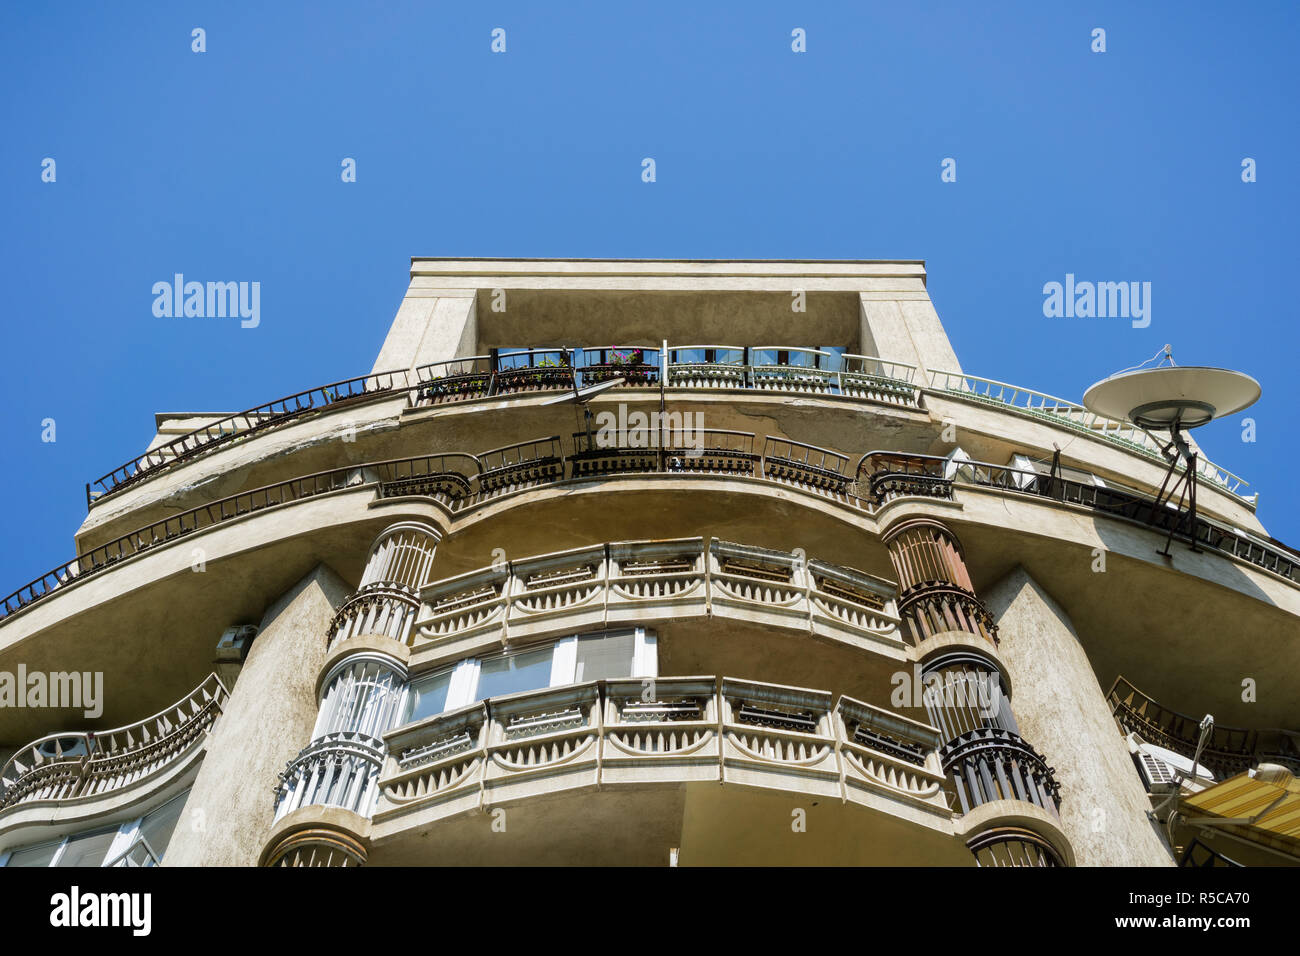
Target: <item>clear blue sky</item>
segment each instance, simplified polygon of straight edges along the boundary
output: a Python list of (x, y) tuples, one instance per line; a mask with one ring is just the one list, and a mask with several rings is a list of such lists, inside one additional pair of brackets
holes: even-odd
[[(1295, 262), (1298, 242), (1297, 3), (1239, 5), (1191, 3), (1020, 4), (734, 3), (728, 13), (693, 4), (121, 3), (7, 4), (0, 16), (0, 232), (6, 374), (0, 381), (5, 545), (0, 551), (0, 594), (72, 556), (72, 533), (85, 515), (83, 484), (143, 450), (158, 410), (235, 410), (369, 369), (407, 284), (409, 256), (925, 258), (932, 297), (966, 370), (1076, 399), (1090, 383), (1171, 343), (1180, 364), (1219, 364), (1250, 371), (1264, 385), (1255, 444), (1242, 443), (1237, 420), (1201, 432), (1208, 455), (1262, 490), (1261, 519), (1276, 537), (1300, 545), (1292, 469), (1297, 459)], [(153, 317), (151, 286), (176, 274), (261, 282), (261, 325)], [(1070, 272), (1082, 279), (1152, 282), (1152, 325), (1139, 330), (1123, 319), (1045, 319), (1042, 286)], [(358, 183), (340, 182), (341, 158), (357, 159)], [(1241, 182), (1242, 158), (1258, 160), (1258, 183)], [(490, 52), (492, 28), (507, 29), (507, 53)], [(792, 28), (807, 30), (807, 54), (790, 51)], [(939, 181), (944, 157), (957, 159), (957, 183)], [(658, 182), (642, 183), (640, 161), (655, 157)], [(207, 53), (191, 53), (192, 28), (206, 29)], [(1106, 29), (1107, 53), (1090, 51), (1092, 28)], [(57, 182), (41, 183), (43, 158), (57, 160)], [(57, 442), (41, 443), (42, 419), (56, 419)]]

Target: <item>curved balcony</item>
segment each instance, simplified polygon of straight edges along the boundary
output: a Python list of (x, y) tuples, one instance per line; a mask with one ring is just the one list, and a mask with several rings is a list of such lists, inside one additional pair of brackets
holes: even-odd
[(328, 647), (332, 648), (337, 644), (354, 637), (368, 634), (385, 636), (403, 644), (410, 644), (413, 628), (420, 605), (418, 594), (412, 589), (403, 585), (384, 582), (378, 582), (363, 587), (345, 602), (335, 614), (328, 632)]
[(481, 643), (485, 638), (518, 640), (531, 636), (640, 624), (653, 619), (677, 619), (712, 614), (802, 631), (862, 647), (903, 647), (891, 584), (858, 571), (798, 557), (794, 554), (749, 547), (713, 539), (693, 538), (667, 541), (623, 542), (552, 553), (487, 568), (428, 584), (421, 591), (422, 605), (412, 644), (416, 646)]
[(666, 346), (662, 348), (634, 346), (607, 346), (570, 349), (522, 349), (436, 362), (416, 369), (416, 405), (428, 406), (513, 393), (582, 387), (618, 378), (622, 387), (654, 387), (697, 389), (739, 389), (847, 396), (876, 403), (918, 408), (917, 366), (856, 354), (837, 355), (825, 350), (787, 346), (752, 347), (717, 345)]
[[(576, 441), (578, 455), (566, 455), (559, 436), (524, 442), (480, 454), (450, 453), (411, 457), (350, 466), (280, 482), (215, 501), (147, 525), (90, 550), (48, 572), (0, 600), (0, 621), (69, 585), (157, 547), (253, 513), (336, 492), (372, 486), (380, 499), (416, 495), (436, 499), (454, 513), (530, 488), (615, 473), (593, 471), (592, 458), (582, 458), (582, 449), (592, 449), (584, 432)], [(750, 433), (705, 431), (701, 453), (693, 438), (679, 438), (677, 449), (595, 448), (601, 459), (621, 459), (617, 474), (653, 474), (740, 477), (771, 481), (869, 512), (872, 505), (854, 496), (855, 485), (847, 472), (847, 455), (783, 439), (765, 439), (761, 455), (752, 451), (757, 437)], [(646, 442), (660, 434), (647, 432)], [(714, 441), (709, 435), (725, 436)]]
[(315, 740), (294, 759), (280, 775), (280, 783), (276, 792), (275, 821), (304, 806), (338, 807), (364, 816), (370, 816), (378, 792), (376, 786), (385, 753), (383, 742), (367, 734), (348, 731), (336, 731)]
[(399, 393), (408, 388), (408, 373), (403, 370), (378, 373), (331, 383), (288, 396), (209, 422), (201, 428), (150, 449), (86, 485), (87, 506), (172, 465), (191, 460), (200, 454), (323, 410), (360, 404)]
[(968, 813), (979, 806), (1001, 800), (1016, 800), (1031, 803), (1055, 816), (1060, 803), (1059, 788), (1052, 770), (1030, 745), (1013, 732), (999, 728), (987, 727), (969, 731), (946, 743), (940, 753), (942, 764), (962, 813)]
[[(467, 511), (487, 501), (534, 488), (589, 477), (575, 455), (567, 455), (558, 435), (474, 455), (459, 453), (417, 456), (349, 466), (283, 481), (212, 502), (150, 524), (86, 551), (0, 599), (0, 623), (61, 589), (154, 548), (253, 513), (328, 494), (373, 486), (379, 498), (418, 496), (437, 500), (454, 513)], [(750, 433), (701, 430), (706, 435), (731, 437), (704, 440), (701, 455), (638, 453), (636, 468), (624, 464), (618, 474), (655, 474), (764, 479), (832, 500), (869, 515), (904, 492), (872, 493), (872, 474), (906, 475), (926, 484), (926, 497), (951, 498), (953, 481), (1020, 495), (1030, 495), (1092, 508), (1112, 517), (1139, 522), (1142, 515), (1154, 515), (1154, 528), (1164, 531), (1171, 517), (1156, 509), (1147, 496), (982, 462), (963, 462), (955, 467), (944, 458), (895, 452), (870, 452), (860, 460), (855, 477), (839, 465), (840, 453), (778, 438), (764, 439), (762, 454), (751, 451)], [(1273, 539), (1265, 539), (1200, 516), (1195, 530), (1198, 543), (1300, 584), (1300, 553)], [(606, 457), (629, 449), (598, 449)], [(872, 497), (857, 497), (864, 488)]]
[[(966, 401), (993, 406), (1049, 422), (1054, 425), (1092, 436), (1164, 464), (1163, 443), (1130, 422), (1121, 422), (1098, 415), (1079, 404), (1030, 389), (976, 376), (939, 370), (929, 370), (926, 386), (928, 390)], [(1197, 468), (1200, 476), (1253, 507), (1256, 503), (1254, 496), (1246, 497), (1242, 490), (1249, 482), (1197, 455)]]
[[(1191, 760), (1195, 759), (1200, 736), (1200, 718), (1193, 718), (1164, 707), (1120, 675), (1111, 687), (1106, 699), (1122, 733), (1135, 733), (1144, 741), (1180, 754)], [(1200, 754), (1199, 763), (1210, 768), (1221, 780), (1249, 770), (1263, 763), (1277, 763), (1300, 775), (1300, 733), (1284, 730), (1253, 730), (1216, 725)]]
[(49, 735), (16, 751), (0, 772), (0, 813), (21, 805), (35, 802), (84, 800), (107, 795), (151, 779), (185, 757), (204, 741), (229, 695), (215, 672), (185, 697), (165, 711), (131, 725), (99, 733), (66, 733)]
[(1131, 490), (1107, 487), (1027, 470), (975, 461), (955, 462), (943, 457), (874, 450), (861, 458), (857, 470), (858, 487), (870, 489), (872, 505), (878, 507), (903, 494), (920, 494), (928, 497), (951, 498), (954, 483), (967, 484), (1010, 494), (1026, 495), (1089, 508), (1093, 511), (1153, 528), (1164, 535), (1172, 530), (1175, 540), (1227, 554), (1300, 585), (1300, 553), (1278, 541), (1248, 533), (1198, 513), (1193, 531), (1187, 532), (1186, 512), (1157, 503), (1154, 498)]
[(638, 790), (699, 784), (815, 796), (892, 813), (948, 836), (953, 830), (937, 756), (938, 734), (935, 729), (845, 696), (834, 702), (831, 693), (728, 678), (677, 677), (652, 680), (606, 680), (491, 699), (388, 732), (385, 736), (390, 755), (380, 782), (382, 795), (374, 816), (376, 831), (391, 837), (408, 826), (421, 827), (482, 807), (581, 792)]

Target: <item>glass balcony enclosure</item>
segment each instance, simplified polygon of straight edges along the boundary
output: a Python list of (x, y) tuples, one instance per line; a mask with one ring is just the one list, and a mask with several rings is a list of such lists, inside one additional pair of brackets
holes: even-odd
[(467, 659), (412, 680), (408, 692), (405, 723), (410, 723), (487, 699), (533, 690), (601, 679), (657, 677), (657, 647), (654, 632), (643, 628), (627, 628), (619, 630), (571, 636), (552, 643), (486, 657)]

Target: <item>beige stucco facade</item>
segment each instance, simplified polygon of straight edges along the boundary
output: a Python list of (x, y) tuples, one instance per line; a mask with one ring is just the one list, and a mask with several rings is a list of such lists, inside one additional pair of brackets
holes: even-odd
[[(370, 371), (255, 413), (161, 413), (147, 453), (95, 484), (73, 562), (11, 599), (0, 622), (0, 671), (102, 671), (105, 712), (90, 722), (74, 709), (0, 709), (0, 752), (8, 761), (0, 812), (0, 855), (71, 836), (96, 820), (126, 821), (188, 790), (166, 865), (635, 864), (1172, 865), (1185, 849), (1151, 814), (1161, 804), (1123, 732), (1150, 725), (1145, 742), (1181, 753), (1175, 716), (1213, 711), (1220, 725), (1254, 732), (1300, 726), (1300, 557), (1268, 538), (1236, 475), (1210, 464), (1199, 483), (1205, 548), (1174, 540), (1147, 505), (1166, 469), (1144, 438), (1071, 405), (1005, 399), (993, 370), (963, 370), (928, 295), (923, 262), (412, 259), (410, 284)], [(126, 791), (99, 768), (144, 762), (142, 734), (126, 732), (112, 754), (65, 754), (43, 736), (132, 726), (185, 700), (219, 664), (235, 675), (208, 704), (157, 724), (170, 748)], [(1289, 760), (1287, 735), (1223, 760)], [(1107, 693), (1120, 677), (1150, 697), (1146, 710)], [(994, 698), (954, 702), (949, 691), (993, 688)], [(1241, 677), (1257, 682), (1257, 699), (1243, 700)], [(137, 848), (125, 821), (117, 844)]]

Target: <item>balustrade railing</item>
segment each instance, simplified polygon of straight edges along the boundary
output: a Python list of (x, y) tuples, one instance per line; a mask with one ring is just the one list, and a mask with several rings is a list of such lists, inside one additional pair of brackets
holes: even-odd
[(432, 582), (421, 590), (422, 607), (412, 642), (467, 640), (505, 629), (512, 636), (643, 623), (649, 619), (733, 613), (740, 618), (791, 627), (842, 640), (898, 644), (901, 640), (892, 584), (864, 573), (791, 554), (715, 540), (694, 538), (664, 541), (620, 542), (526, 558)]
[(276, 796), (274, 820), (278, 820), (301, 807), (312, 805), (340, 807), (363, 816), (371, 815), (378, 794), (377, 783), (385, 752), (383, 741), (365, 734), (339, 730), (316, 739), (294, 759), (281, 774)]
[(109, 793), (147, 779), (192, 751), (193, 747), (205, 738), (227, 700), (227, 691), (215, 673), (210, 675), (184, 698), (162, 712), (131, 725), (99, 733), (85, 732), (52, 734), (22, 748), (9, 759), (0, 773), (0, 811), (22, 804), (38, 801), (82, 799)]
[[(1194, 759), (1200, 738), (1200, 720), (1164, 707), (1120, 675), (1111, 687), (1106, 699), (1122, 733), (1135, 733), (1144, 741)], [(1277, 729), (1253, 730), (1215, 724), (1198, 761), (1221, 777), (1231, 776), (1253, 768), (1262, 763), (1278, 763), (1300, 775), (1300, 732)]]
[(363, 587), (344, 603), (335, 614), (329, 629), (328, 645), (331, 649), (335, 644), (361, 635), (375, 635), (388, 637), (403, 644), (411, 644), (413, 628), (420, 605), (418, 594), (411, 588), (389, 582), (378, 582)]
[(380, 783), (382, 797), (376, 815), (385, 818), (412, 808), (439, 808), (448, 815), (477, 807), (480, 793), (499, 801), (520, 785), (520, 796), (579, 788), (711, 780), (841, 796), (874, 806), (882, 793), (929, 809), (942, 817), (949, 812), (938, 752), (938, 732), (933, 728), (869, 704), (825, 692), (730, 678), (664, 677), (653, 681), (648, 695), (645, 680), (611, 679), (488, 699), (476, 705), (390, 731), (384, 736), (390, 756)]
[[(930, 369), (927, 386), (931, 390), (965, 400), (1004, 407), (1097, 437), (1164, 463), (1163, 449), (1167, 444), (1132, 423), (1113, 420), (1089, 411), (1082, 405), (1027, 388), (976, 376)], [(1256, 501), (1247, 498), (1242, 489), (1249, 483), (1198, 454), (1197, 467), (1200, 476), (1251, 504)]]

